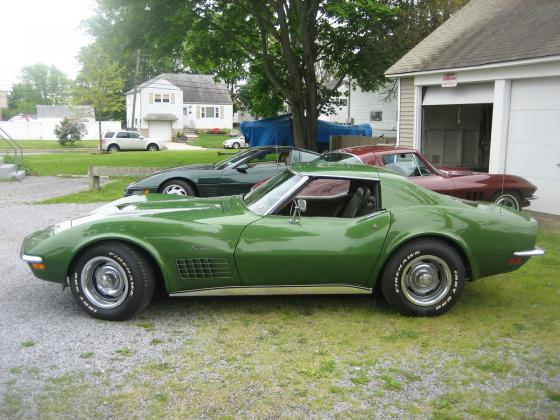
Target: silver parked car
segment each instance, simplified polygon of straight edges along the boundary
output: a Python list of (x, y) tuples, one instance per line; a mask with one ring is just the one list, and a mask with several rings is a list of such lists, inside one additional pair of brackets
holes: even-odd
[(122, 130), (117, 131), (109, 131), (104, 134), (102, 141), (102, 151), (116, 152), (122, 150), (137, 150), (158, 151), (166, 148), (161, 141), (156, 139), (143, 137), (142, 135), (134, 131)]

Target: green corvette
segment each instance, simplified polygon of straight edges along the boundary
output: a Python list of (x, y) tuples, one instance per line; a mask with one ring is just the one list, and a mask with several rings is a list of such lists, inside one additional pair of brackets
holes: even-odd
[(395, 309), (406, 315), (439, 315), (450, 309), (458, 299), (466, 281), (517, 269), (531, 257), (544, 254), (535, 246), (537, 222), (518, 212), (493, 205), (464, 201), (435, 193), (379, 168), (320, 162), (289, 167), (246, 195), (214, 198), (188, 198), (159, 194), (126, 197), (101, 207), (87, 216), (46, 228), (27, 237), (22, 245), (21, 256), (36, 277), (69, 286), (81, 307), (93, 317), (109, 320), (124, 320), (147, 306), (156, 287), (162, 287), (172, 296), (295, 294), (370, 294), (377, 288)]

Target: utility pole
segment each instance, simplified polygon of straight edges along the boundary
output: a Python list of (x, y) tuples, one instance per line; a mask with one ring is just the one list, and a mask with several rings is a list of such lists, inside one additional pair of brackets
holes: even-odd
[(136, 61), (134, 79), (133, 101), (132, 108), (131, 124), (131, 128), (135, 128), (135, 118), (136, 106), (137, 90), (139, 73), (140, 59), (140, 49), (137, 49), (136, 54)]
[(348, 87), (347, 106), (347, 122), (350, 126), (351, 124), (351, 78), (349, 75), (348, 80)]

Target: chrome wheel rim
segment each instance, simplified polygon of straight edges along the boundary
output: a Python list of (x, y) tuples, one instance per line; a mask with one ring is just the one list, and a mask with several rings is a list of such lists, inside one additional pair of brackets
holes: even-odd
[(150, 151), (156, 151), (158, 150), (156, 146), (151, 146), (147, 149)]
[(170, 194), (175, 195), (186, 196), (188, 195), (186, 191), (182, 186), (175, 184), (171, 184), (166, 187), (163, 191), (164, 194)]
[(233, 148), (238, 149), (240, 148), (240, 144), (238, 143), (234, 143)]
[(401, 285), (402, 291), (407, 300), (419, 306), (430, 306), (438, 303), (443, 300), (451, 288), (452, 282), (452, 276), (451, 271), (447, 263), (440, 258), (432, 255), (426, 255), (415, 258), (407, 263), (402, 272), (401, 279)]
[(495, 203), (500, 206), (511, 208), (518, 210), (519, 208), (517, 200), (512, 196), (510, 195), (502, 195), (496, 199)]
[(100, 256), (89, 260), (84, 266), (81, 272), (81, 286), (84, 294), (89, 301), (96, 306), (103, 309), (111, 309), (119, 306), (126, 299), (129, 288), (127, 276), (123, 268), (114, 260), (108, 257)]

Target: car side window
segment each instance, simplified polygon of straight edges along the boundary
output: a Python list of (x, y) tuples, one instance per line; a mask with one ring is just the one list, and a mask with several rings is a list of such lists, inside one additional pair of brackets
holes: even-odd
[(302, 218), (309, 217), (322, 217), (355, 218), (374, 213), (380, 209), (380, 193), (378, 183), (374, 181), (362, 181), (345, 179), (325, 178), (316, 178), (311, 180), (290, 200), (275, 214), (289, 216), (293, 213), (296, 199), (302, 199), (306, 201), (306, 210), (301, 216)]
[(128, 137), (131, 138), (137, 139), (139, 138), (139, 134), (137, 133), (128, 133)]
[(128, 133), (124, 132), (118, 132), (116, 136), (116, 138), (128, 138)]
[[(383, 155), (382, 158), (385, 168), (405, 177), (420, 176), (422, 175), (422, 172), (418, 165), (417, 160), (413, 153), (400, 153), (398, 154)], [(423, 165), (424, 170), (428, 169)]]
[(298, 150), (293, 150), (291, 156), (290, 164), (303, 163), (310, 162), (317, 159), (319, 156), (315, 154), (302, 151)]
[(264, 150), (259, 152), (252, 158), (246, 162), (250, 168), (267, 166), (286, 165), (288, 164), (289, 155), (289, 151), (268, 150)]
[(114, 132), (108, 132), (105, 134), (105, 138), (113, 138), (114, 134)]
[(419, 156), (415, 154), (414, 157), (418, 166), (419, 171), (422, 176), (428, 175), (432, 175), (432, 172), (424, 163), (419, 157)]

